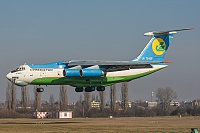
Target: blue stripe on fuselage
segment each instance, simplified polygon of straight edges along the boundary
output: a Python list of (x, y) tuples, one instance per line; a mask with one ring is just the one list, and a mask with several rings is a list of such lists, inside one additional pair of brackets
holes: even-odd
[(29, 64), (29, 67), (34, 68), (64, 68), (67, 66), (63, 63), (65, 62), (51, 62), (53, 63), (41, 64)]

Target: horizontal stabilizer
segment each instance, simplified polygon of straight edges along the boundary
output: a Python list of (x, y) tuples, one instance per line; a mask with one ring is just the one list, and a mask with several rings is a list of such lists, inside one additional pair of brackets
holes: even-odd
[(151, 36), (160, 35), (173, 34), (177, 33), (177, 31), (191, 30), (195, 29), (193, 28), (185, 28), (183, 29), (179, 29), (167, 31), (158, 31), (148, 32), (143, 35), (147, 36)]

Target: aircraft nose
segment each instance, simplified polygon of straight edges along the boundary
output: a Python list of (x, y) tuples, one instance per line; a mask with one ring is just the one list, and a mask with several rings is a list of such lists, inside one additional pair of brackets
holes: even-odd
[(6, 76), (7, 79), (10, 80), (11, 80), (11, 73), (8, 73)]

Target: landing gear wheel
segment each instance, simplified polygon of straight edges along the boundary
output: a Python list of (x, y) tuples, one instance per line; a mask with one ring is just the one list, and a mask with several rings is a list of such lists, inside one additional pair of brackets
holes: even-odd
[(44, 88), (40, 87), (35, 90), (38, 92), (43, 92), (44, 90)]
[(75, 90), (77, 92), (83, 92), (83, 87), (76, 87)]
[(105, 91), (105, 87), (103, 86), (99, 86), (95, 89), (97, 89), (97, 91)]
[(85, 92), (90, 92), (95, 91), (95, 87), (86, 87), (85, 90)]

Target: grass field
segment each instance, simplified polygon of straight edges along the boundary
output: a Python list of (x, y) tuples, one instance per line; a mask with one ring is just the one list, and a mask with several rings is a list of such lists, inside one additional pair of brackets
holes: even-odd
[(0, 119), (0, 133), (11, 133), (15, 132), (26, 133), (40, 133), (63, 133), (86, 133), (84, 132), (91, 133), (104, 133), (102, 132), (109, 133), (136, 133), (141, 132), (139, 133), (156, 132), (164, 132), (168, 133), (175, 132), (185, 132), (189, 133), (191, 128), (199, 128), (200, 130), (200, 117), (181, 117), (183, 118), (175, 117), (128, 117), (124, 118), (84, 118), (62, 119)]

